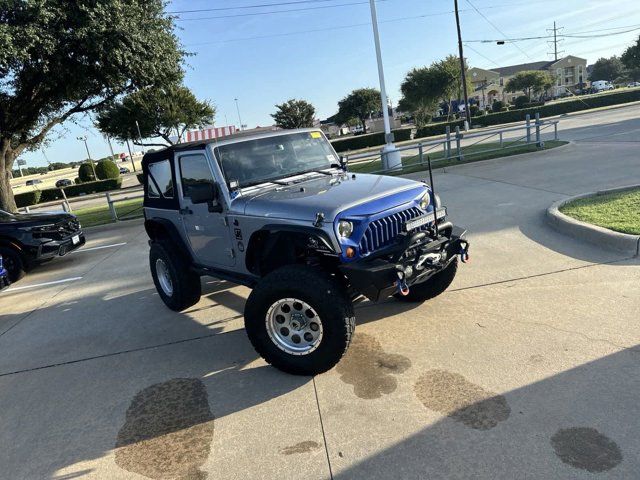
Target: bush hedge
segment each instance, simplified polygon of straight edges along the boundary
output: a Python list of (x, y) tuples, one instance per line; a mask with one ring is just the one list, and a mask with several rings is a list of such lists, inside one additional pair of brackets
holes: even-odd
[(78, 170), (78, 176), (82, 182), (89, 182), (96, 181), (91, 163), (86, 162), (81, 164)]
[[(119, 189), (121, 188), (122, 180), (121, 178), (92, 182), (88, 182), (69, 186), (64, 188), (67, 198), (71, 198), (86, 194), (104, 192)], [(47, 189), (41, 191), (37, 190), (15, 195), (16, 205), (20, 208), (27, 206), (63, 199), (61, 189), (57, 188)]]
[(38, 190), (34, 190), (28, 192), (17, 194), (14, 197), (17, 207), (20, 208), (36, 204), (39, 202), (42, 193)]
[[(333, 146), (337, 152), (343, 152), (351, 150), (357, 150), (365, 148), (383, 145), (385, 144), (385, 136), (383, 132), (368, 134), (351, 137), (344, 139), (340, 139), (332, 141)], [(396, 142), (406, 141), (411, 139), (411, 128), (404, 128), (402, 129), (397, 129), (392, 131)]]
[[(542, 105), (538, 102), (535, 106), (523, 109), (504, 111), (473, 118), (473, 126), (482, 127), (491, 126), (514, 122), (523, 122), (528, 114), (534, 119), (536, 113), (540, 113), (541, 118), (554, 116), (572, 112), (607, 106), (622, 104), (636, 101), (640, 101), (640, 90), (632, 90), (618, 93), (614, 93), (585, 98), (579, 98), (572, 100)], [(415, 138), (419, 138), (444, 134), (448, 124), (454, 132), (456, 126), (462, 127), (463, 121), (459, 120), (454, 122), (434, 124), (418, 129)]]
[(96, 173), (99, 180), (115, 179), (119, 177), (120, 175), (119, 169), (113, 161), (109, 160), (100, 160), (95, 167)]

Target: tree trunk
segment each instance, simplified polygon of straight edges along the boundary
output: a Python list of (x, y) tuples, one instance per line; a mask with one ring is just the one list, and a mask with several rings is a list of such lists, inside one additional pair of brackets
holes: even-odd
[(10, 183), (11, 173), (14, 159), (13, 154), (9, 148), (0, 149), (0, 209), (10, 212), (16, 212), (17, 208)]

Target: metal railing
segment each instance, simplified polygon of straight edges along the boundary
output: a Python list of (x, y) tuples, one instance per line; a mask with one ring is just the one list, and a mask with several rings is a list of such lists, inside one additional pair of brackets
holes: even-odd
[[(387, 169), (382, 168), (382, 159), (383, 153), (380, 151), (341, 156), (343, 160), (353, 172), (382, 173), (400, 173), (407, 169), (420, 170), (420, 166), (427, 167), (427, 156), (438, 155), (431, 161), (436, 167), (439, 162), (462, 161), (466, 158), (530, 145), (534, 145), (538, 148), (543, 148), (542, 134), (545, 130), (553, 128), (553, 139), (558, 141), (558, 120), (550, 121), (542, 121), (536, 113), (533, 123), (528, 113), (524, 124), (516, 126), (474, 133), (461, 132), (460, 127), (456, 127), (454, 133), (447, 125), (444, 138), (400, 146), (395, 151), (405, 152), (414, 151), (414, 155), (404, 156), (401, 164), (395, 167)], [(495, 148), (479, 149), (475, 150), (470, 148), (493, 139), (499, 146)], [(525, 132), (520, 136), (505, 139), (505, 135), (514, 132)], [(463, 140), (474, 140), (470, 143), (463, 145)], [(379, 169), (374, 168), (379, 164)]]

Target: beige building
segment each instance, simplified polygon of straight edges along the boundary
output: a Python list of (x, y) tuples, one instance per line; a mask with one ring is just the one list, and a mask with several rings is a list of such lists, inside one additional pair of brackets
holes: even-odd
[(508, 103), (518, 96), (522, 95), (522, 92), (508, 93), (504, 89), (509, 79), (519, 72), (533, 70), (548, 71), (555, 79), (555, 84), (548, 93), (552, 98), (563, 96), (587, 83), (586, 59), (573, 56), (567, 56), (556, 61), (541, 61), (498, 68), (490, 70), (474, 67), (469, 70), (469, 77), (474, 89), (470, 97), (475, 99), (481, 107), (489, 106), (497, 99)]

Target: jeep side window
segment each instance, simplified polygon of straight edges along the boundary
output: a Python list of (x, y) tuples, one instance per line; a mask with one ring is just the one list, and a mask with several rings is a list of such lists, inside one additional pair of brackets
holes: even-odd
[(184, 199), (191, 196), (190, 190), (192, 186), (200, 184), (214, 184), (215, 182), (210, 168), (205, 155), (201, 154), (180, 156), (180, 171), (183, 195)]
[[(169, 199), (173, 198), (173, 182), (169, 160), (163, 160), (165, 161), (149, 164), (149, 172), (152, 179), (160, 190), (162, 197)], [(156, 189), (153, 188), (149, 188), (150, 195), (148, 196), (152, 197), (151, 192)]]

